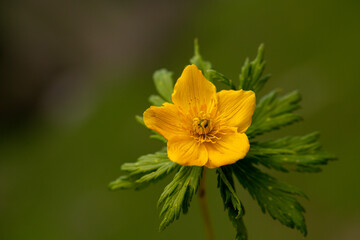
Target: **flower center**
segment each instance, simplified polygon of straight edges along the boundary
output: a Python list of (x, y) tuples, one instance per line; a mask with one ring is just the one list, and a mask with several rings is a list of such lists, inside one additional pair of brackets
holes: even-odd
[(216, 140), (219, 139), (215, 134), (217, 133), (216, 128), (214, 122), (209, 114), (206, 114), (202, 112), (200, 112), (197, 117), (193, 117), (192, 131), (191, 131), (193, 138), (202, 143), (205, 142), (210, 142), (215, 143)]
[(197, 117), (196, 116), (193, 120), (193, 132), (199, 134), (199, 135), (206, 134), (211, 130), (210, 127), (210, 120), (206, 119), (201, 119)]

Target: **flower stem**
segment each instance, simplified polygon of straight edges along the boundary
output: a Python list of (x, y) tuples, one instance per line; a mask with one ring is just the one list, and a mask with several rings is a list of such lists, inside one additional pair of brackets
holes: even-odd
[(214, 233), (212, 226), (208, 209), (208, 206), (206, 198), (206, 190), (205, 183), (206, 177), (205, 172), (206, 174), (206, 169), (204, 166), (202, 177), (200, 181), (199, 192), (200, 208), (201, 206), (202, 215), (204, 223), (205, 231), (207, 239), (208, 240), (215, 240)]

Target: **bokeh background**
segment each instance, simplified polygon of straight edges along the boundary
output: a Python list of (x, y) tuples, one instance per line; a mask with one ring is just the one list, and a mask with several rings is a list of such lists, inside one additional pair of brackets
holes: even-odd
[[(158, 150), (162, 144), (148, 138), (148, 132), (134, 121), (135, 114), (141, 114), (149, 105), (146, 98), (156, 92), (152, 82), (152, 72), (163, 67), (172, 70), (176, 79), (193, 54), (193, 38), (198, 37), (203, 57), (212, 61), (214, 68), (235, 80), (246, 56), (253, 58), (260, 43), (266, 43), (267, 72), (273, 75), (263, 94), (274, 88), (282, 88), (284, 93), (297, 89), (301, 91), (303, 98), (301, 113), (305, 121), (266, 136), (302, 135), (319, 129), (324, 148), (338, 156), (339, 161), (332, 162), (319, 174), (274, 174), (280, 179), (300, 187), (310, 196), (310, 201), (300, 200), (307, 210), (308, 240), (349, 240), (360, 239), (360, 207), (359, 110), (360, 2), (353, 0), (328, 0), (268, 1), (264, 0), (218, 1), (139, 1), (103, 1), (17, 0), (0, 2), (0, 217), (0, 239), (9, 240), (32, 239), (36, 240), (187, 239), (204, 239), (198, 199), (194, 198), (189, 214), (183, 216), (163, 233), (158, 232), (159, 218), (156, 203), (169, 178), (140, 192), (131, 191), (109, 192), (107, 184), (119, 176), (121, 163), (137, 160), (138, 156)], [(246, 192), (238, 187), (238, 192), (247, 210), (245, 218), (251, 240), (293, 240), (303, 239), (299, 232), (286, 228), (263, 213)], [(210, 171), (208, 179), (208, 196), (217, 239), (233, 239), (235, 233), (225, 213), (216, 184), (214, 171)]]

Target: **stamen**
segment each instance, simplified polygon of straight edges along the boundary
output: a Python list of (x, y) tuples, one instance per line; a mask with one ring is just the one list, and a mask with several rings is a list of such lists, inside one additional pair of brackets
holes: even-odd
[(215, 117), (215, 122), (212, 118), (211, 120), (211, 115), (202, 111), (200, 111), (197, 115), (197, 117), (194, 117), (193, 120), (191, 135), (195, 139), (199, 142), (202, 143), (206, 142), (213, 143), (220, 139), (217, 135), (218, 131), (218, 127), (216, 123), (217, 121)]

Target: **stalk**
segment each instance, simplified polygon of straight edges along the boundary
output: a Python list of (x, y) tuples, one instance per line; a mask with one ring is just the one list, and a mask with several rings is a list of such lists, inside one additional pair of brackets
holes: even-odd
[(199, 192), (200, 207), (201, 207), (202, 216), (204, 224), (205, 232), (207, 239), (208, 240), (215, 240), (214, 232), (213, 229), (208, 208), (208, 205), (206, 197), (206, 167), (204, 167), (203, 170), (202, 177), (200, 181)]

